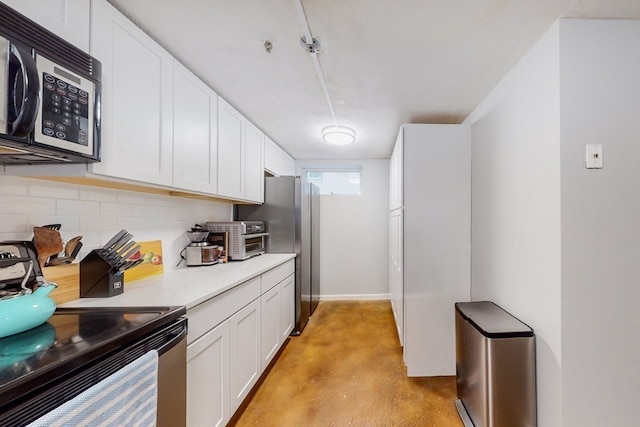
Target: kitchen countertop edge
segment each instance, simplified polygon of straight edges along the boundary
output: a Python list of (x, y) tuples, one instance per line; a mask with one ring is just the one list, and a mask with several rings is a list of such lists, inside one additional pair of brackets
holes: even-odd
[(292, 254), (265, 254), (243, 261), (232, 262), (210, 266), (176, 268), (167, 270), (162, 274), (124, 284), (124, 292), (119, 295), (107, 298), (83, 298), (62, 304), (59, 307), (107, 307), (160, 306), (185, 306), (188, 310), (235, 287), (296, 257)]

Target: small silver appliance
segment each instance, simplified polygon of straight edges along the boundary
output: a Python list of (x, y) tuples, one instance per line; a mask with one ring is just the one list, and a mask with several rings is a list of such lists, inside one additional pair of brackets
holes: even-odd
[[(181, 254), (181, 258), (186, 259), (187, 266), (196, 266), (213, 265), (219, 263), (218, 254), (218, 246), (208, 241), (209, 231), (201, 229), (193, 229), (187, 232), (190, 242), (185, 248)], [(182, 255), (186, 252), (186, 258)]]
[(225, 232), (229, 233), (229, 246), (228, 255), (229, 259), (234, 261), (245, 260), (253, 256), (259, 255), (266, 252), (266, 239), (269, 234), (265, 230), (265, 225), (263, 221), (234, 221), (230, 222), (209, 222), (205, 223), (205, 228), (212, 232)]

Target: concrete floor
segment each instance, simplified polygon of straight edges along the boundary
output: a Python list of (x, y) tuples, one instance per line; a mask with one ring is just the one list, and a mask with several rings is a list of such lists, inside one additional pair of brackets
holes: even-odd
[(292, 337), (271, 368), (263, 375), (262, 382), (246, 400), (229, 424), (239, 426), (416, 426), (458, 427), (462, 426), (453, 403), (456, 398), (455, 377), (438, 377), (408, 378), (402, 360), (402, 354), (389, 301), (358, 302), (337, 301), (321, 303), (300, 337)]

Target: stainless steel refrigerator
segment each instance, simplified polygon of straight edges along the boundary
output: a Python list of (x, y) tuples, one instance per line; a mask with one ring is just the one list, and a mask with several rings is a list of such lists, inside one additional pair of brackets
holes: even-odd
[(298, 177), (286, 176), (282, 177), (265, 177), (265, 202), (261, 205), (236, 205), (235, 220), (257, 220), (264, 221), (269, 235), (267, 242), (267, 253), (296, 253), (295, 299), (296, 325), (292, 334), (297, 336), (301, 333), (319, 302), (319, 288), (320, 280), (319, 259), (320, 235), (319, 221), (320, 197), (318, 187)]

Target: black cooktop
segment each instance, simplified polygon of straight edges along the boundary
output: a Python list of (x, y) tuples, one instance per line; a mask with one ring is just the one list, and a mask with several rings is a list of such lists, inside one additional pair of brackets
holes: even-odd
[(43, 386), (61, 376), (66, 375), (81, 367), (113, 352), (172, 322), (187, 313), (185, 307), (121, 307), (117, 308), (58, 308), (53, 315), (46, 323), (27, 331), (0, 339), (0, 406), (7, 402), (27, 383), (33, 383), (35, 379), (39, 385)]

